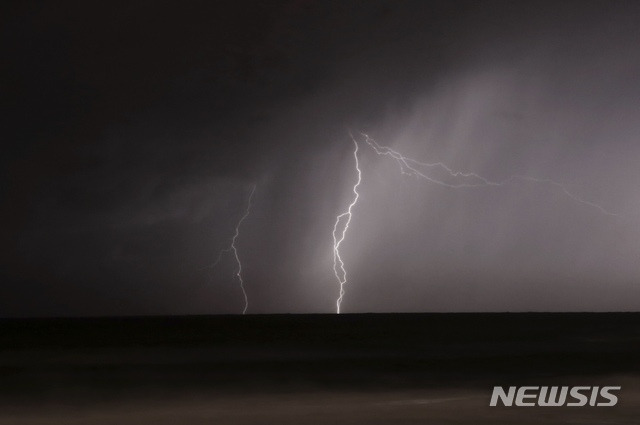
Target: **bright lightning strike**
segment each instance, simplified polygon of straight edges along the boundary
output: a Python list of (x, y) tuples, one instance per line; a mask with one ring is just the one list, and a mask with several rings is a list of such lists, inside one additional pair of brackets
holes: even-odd
[(247, 203), (247, 206), (244, 213), (237, 223), (235, 228), (235, 232), (230, 244), (229, 247), (221, 250), (216, 260), (211, 267), (215, 267), (219, 262), (225, 253), (232, 252), (237, 266), (234, 276), (238, 279), (244, 300), (244, 306), (242, 314), (246, 314), (248, 307), (248, 297), (244, 285), (244, 281), (242, 275), (242, 265), (236, 244), (238, 238), (240, 233), (240, 228), (245, 219), (249, 216), (251, 209), (253, 196), (257, 185), (253, 185), (250, 192)]
[[(522, 181), (553, 186), (560, 190), (571, 199), (581, 204), (597, 209), (602, 213), (611, 216), (619, 216), (619, 214), (611, 212), (600, 205), (590, 201), (584, 200), (569, 190), (565, 185), (549, 179), (542, 179), (519, 175), (513, 175), (502, 181), (496, 182), (471, 172), (456, 171), (442, 162), (427, 163), (418, 161), (408, 157), (386, 146), (382, 146), (366, 134), (361, 133), (365, 141), (378, 155), (391, 157), (398, 163), (402, 174), (424, 179), (429, 182), (450, 188), (502, 187), (518, 181)], [(351, 135), (355, 148), (353, 152), (357, 174), (357, 181), (352, 189), (354, 196), (346, 211), (337, 216), (333, 230), (333, 270), (340, 287), (339, 296), (336, 302), (337, 313), (340, 314), (341, 306), (345, 293), (345, 286), (347, 282), (347, 274), (344, 262), (340, 254), (340, 247), (345, 238), (352, 219), (352, 211), (359, 199), (358, 188), (362, 180), (362, 175), (358, 159), (359, 146), (357, 140)], [(442, 180), (426, 174), (417, 168), (427, 169), (436, 168), (444, 171), (452, 179), (458, 179), (452, 183)]]
[[(335, 276), (339, 284), (339, 296), (336, 302), (337, 314), (340, 314), (341, 305), (345, 292), (344, 287), (347, 282), (347, 273), (342, 259), (340, 253), (340, 247), (346, 236), (352, 217), (352, 210), (359, 198), (358, 188), (361, 182), (362, 178), (361, 170), (359, 166), (358, 155), (359, 146), (356, 140), (352, 137), (354, 148), (353, 154), (355, 161), (355, 165), (357, 172), (357, 180), (352, 189), (354, 196), (346, 211), (338, 215), (333, 229), (333, 268)], [(341, 232), (338, 230), (338, 226), (343, 223)]]

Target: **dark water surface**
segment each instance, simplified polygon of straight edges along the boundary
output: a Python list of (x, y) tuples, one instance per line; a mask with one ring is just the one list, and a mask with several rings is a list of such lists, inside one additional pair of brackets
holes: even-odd
[[(53, 319), (0, 319), (0, 424), (126, 424), (130, 423), (243, 424), (317, 423), (321, 424), (537, 423), (614, 424), (637, 423), (640, 416), (640, 314), (633, 313), (563, 314), (417, 314), (213, 316)], [(493, 385), (575, 385), (622, 385), (617, 407), (506, 408), (488, 406)]]

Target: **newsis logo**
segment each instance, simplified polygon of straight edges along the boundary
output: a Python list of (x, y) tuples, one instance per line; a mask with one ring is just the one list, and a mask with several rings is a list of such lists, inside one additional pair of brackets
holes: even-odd
[(513, 386), (508, 387), (507, 391), (499, 386), (494, 386), (490, 402), (490, 407), (498, 406), (500, 403), (505, 406), (532, 407), (536, 406), (551, 407), (570, 406), (568, 407), (592, 406), (601, 407), (614, 406), (618, 403), (618, 398), (613, 392), (621, 390), (621, 386), (575, 386), (571, 387), (567, 386), (523, 386), (519, 387)]

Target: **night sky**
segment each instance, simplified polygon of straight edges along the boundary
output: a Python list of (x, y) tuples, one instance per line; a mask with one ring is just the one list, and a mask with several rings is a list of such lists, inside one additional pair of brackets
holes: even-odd
[(506, 186), (450, 189), (402, 174), (397, 163), (361, 143), (359, 157), (363, 180), (342, 253), (349, 276), (342, 312), (571, 311), (636, 310), (640, 309), (640, 5), (637, 1), (563, 2), (475, 1), (228, 1), (20, 2), (1, 6), (1, 198), (0, 316), (45, 316), (242, 313), (243, 302), (231, 254), (211, 268), (221, 249), (228, 247), (254, 184), (253, 206), (236, 239), (251, 313), (334, 313), (338, 287), (332, 268), (332, 227), (351, 200), (356, 174), (350, 133), (365, 132), (379, 142), (423, 162), (438, 162), (500, 182), (515, 174), (560, 182), (578, 197), (620, 215), (614, 217), (568, 196), (556, 185), (520, 182)]

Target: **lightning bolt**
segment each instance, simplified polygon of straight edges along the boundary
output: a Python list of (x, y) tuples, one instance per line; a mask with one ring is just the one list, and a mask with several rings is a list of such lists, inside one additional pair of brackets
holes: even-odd
[(215, 267), (226, 253), (232, 252), (237, 267), (234, 276), (239, 281), (239, 285), (243, 295), (244, 301), (243, 316), (248, 311), (248, 297), (244, 285), (244, 281), (242, 275), (242, 264), (238, 252), (236, 243), (240, 233), (240, 229), (243, 222), (249, 216), (251, 209), (253, 196), (257, 185), (253, 185), (249, 195), (246, 208), (243, 214), (237, 223), (235, 228), (235, 232), (228, 247), (221, 250), (215, 262), (211, 266), (211, 268)]
[[(435, 162), (431, 163), (421, 162), (406, 156), (389, 147), (380, 145), (365, 133), (361, 133), (364, 140), (374, 151), (378, 156), (387, 156), (395, 160), (399, 164), (401, 174), (426, 180), (431, 183), (451, 188), (503, 187), (521, 181), (552, 186), (558, 189), (572, 200), (583, 205), (597, 209), (602, 214), (618, 217), (620, 214), (612, 212), (600, 205), (582, 198), (570, 191), (566, 185), (550, 179), (544, 179), (519, 175), (513, 175), (502, 181), (492, 181), (476, 173), (459, 171), (452, 168), (441, 162)], [(358, 159), (359, 146), (357, 140), (350, 134), (355, 147), (353, 152), (358, 179), (352, 189), (354, 196), (346, 211), (337, 216), (333, 230), (333, 270), (340, 287), (339, 296), (336, 302), (337, 313), (340, 314), (341, 306), (345, 293), (345, 286), (347, 282), (347, 274), (344, 262), (340, 254), (340, 247), (345, 238), (352, 219), (352, 211), (359, 199), (358, 189), (362, 180), (362, 175)], [(429, 175), (419, 169), (440, 169), (454, 181), (449, 182)]]
[[(382, 146), (366, 134), (361, 133), (368, 145), (372, 147), (376, 154), (393, 158), (399, 165), (402, 174), (424, 179), (432, 183), (451, 188), (463, 188), (484, 187), (489, 186), (500, 187), (515, 183), (517, 181), (523, 181), (540, 184), (544, 184), (556, 187), (567, 196), (573, 200), (584, 205), (595, 208), (605, 215), (614, 216), (620, 216), (620, 214), (609, 211), (600, 205), (590, 201), (583, 199), (568, 189), (566, 185), (549, 179), (543, 179), (520, 175), (513, 175), (504, 180), (497, 182), (489, 180), (475, 173), (469, 172), (456, 171), (445, 164), (441, 162), (429, 163), (421, 162), (405, 156), (398, 152), (386, 146)], [(449, 183), (430, 176), (418, 170), (416, 167), (435, 168), (439, 168), (453, 178), (462, 178), (466, 180), (458, 183)]]
[[(335, 276), (339, 284), (339, 296), (336, 302), (337, 314), (340, 314), (341, 305), (345, 292), (344, 287), (347, 282), (347, 273), (340, 252), (340, 247), (346, 236), (347, 231), (351, 222), (352, 216), (352, 211), (359, 198), (358, 188), (361, 182), (362, 178), (361, 170), (359, 166), (358, 154), (359, 146), (355, 138), (351, 135), (352, 140), (354, 144), (354, 149), (353, 154), (355, 161), (355, 167), (357, 171), (357, 180), (352, 189), (354, 196), (346, 211), (338, 215), (335, 222), (333, 230), (333, 268)], [(341, 232), (337, 229), (341, 223), (343, 223)]]

